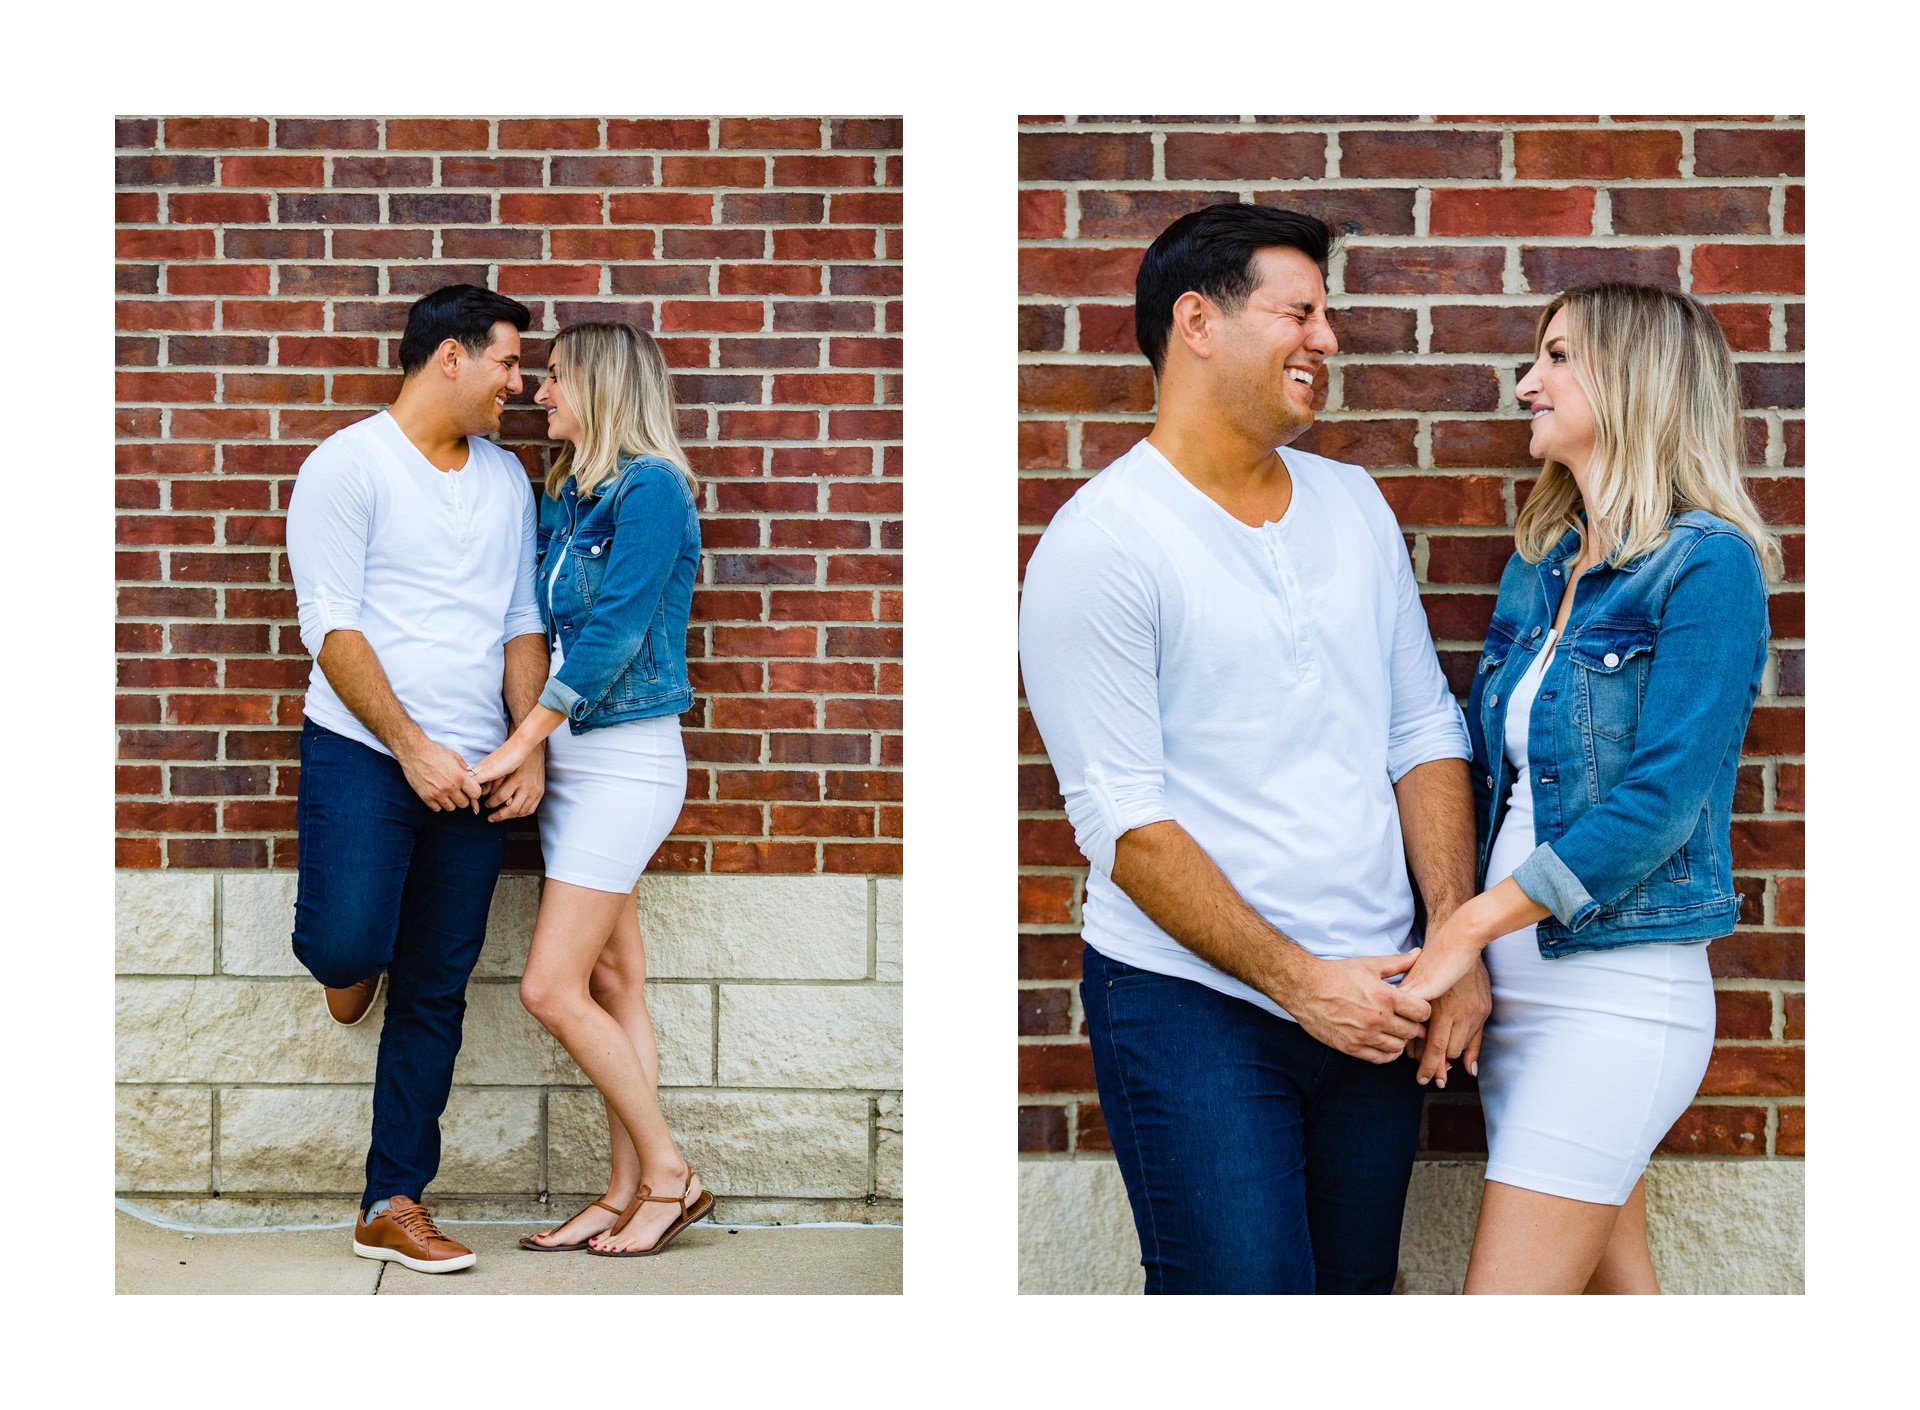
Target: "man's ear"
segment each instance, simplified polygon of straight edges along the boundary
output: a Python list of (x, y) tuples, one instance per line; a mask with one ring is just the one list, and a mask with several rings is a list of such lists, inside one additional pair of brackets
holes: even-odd
[(458, 376), (462, 357), (466, 351), (457, 339), (447, 338), (437, 347), (435, 355), (435, 366), (450, 380)]
[(1194, 291), (1187, 291), (1173, 305), (1171, 329), (1173, 336), (1183, 344), (1193, 356), (1203, 359), (1211, 357), (1213, 322), (1218, 314), (1218, 307), (1204, 296)]

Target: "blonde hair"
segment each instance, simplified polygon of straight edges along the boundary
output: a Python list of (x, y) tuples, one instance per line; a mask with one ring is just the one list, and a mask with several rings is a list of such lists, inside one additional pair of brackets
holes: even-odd
[(1539, 318), (1535, 346), (1538, 355), (1550, 321), (1563, 307), (1567, 312), (1569, 367), (1591, 406), (1595, 424), (1595, 446), (1587, 468), (1591, 499), (1585, 502), (1569, 468), (1549, 459), (1515, 522), (1516, 547), (1527, 561), (1539, 561), (1570, 528), (1597, 534), (1615, 565), (1641, 558), (1665, 542), (1670, 515), (1690, 507), (1708, 511), (1733, 525), (1752, 543), (1769, 580), (1781, 576), (1781, 551), (1744, 486), (1738, 378), (1723, 331), (1706, 307), (1684, 293), (1648, 285), (1600, 281), (1572, 288), (1549, 303)]
[(577, 448), (571, 440), (561, 448), (546, 476), (546, 493), (555, 499), (570, 474), (580, 495), (591, 496), (598, 484), (616, 469), (624, 455), (649, 454), (671, 461), (691, 486), (694, 478), (678, 439), (670, 373), (657, 344), (647, 332), (624, 322), (577, 323), (559, 331), (551, 344), (547, 362), (552, 376), (563, 378), (568, 405), (584, 432)]

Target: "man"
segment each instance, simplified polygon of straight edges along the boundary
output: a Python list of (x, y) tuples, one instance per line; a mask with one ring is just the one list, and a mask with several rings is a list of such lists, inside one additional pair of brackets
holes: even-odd
[(1473, 893), (1474, 830), (1465, 728), (1437, 664), (1397, 522), (1364, 470), (1280, 448), (1310, 426), (1336, 341), (1327, 319), (1324, 271), (1332, 234), (1320, 220), (1283, 210), (1225, 203), (1177, 219), (1147, 250), (1136, 281), (1136, 334), (1158, 377), (1158, 416), (1147, 438), (1082, 488), (1051, 522), (1028, 567), (1019, 629), (1025, 690), (1090, 869), (1084, 913), (1082, 996), (1100, 1101), (1133, 1208), (1149, 1292), (1390, 1292), (1419, 1121), (1422, 1084), (1402, 1053), (1426, 1033), (1425, 1063), (1444, 1079), (1446, 1057), (1473, 1059), (1488, 1003), (1484, 969), (1429, 1008), (1387, 982), (1411, 966), (1415, 909), (1409, 869), (1435, 925)]
[(544, 789), (542, 752), (484, 794), (468, 768), (497, 747), (540, 694), (548, 659), (532, 583), (536, 508), (523, 466), (484, 436), (497, 431), (507, 396), (521, 390), (519, 334), (530, 324), (526, 306), (486, 289), (454, 284), (413, 304), (398, 352), (405, 380), (391, 408), (328, 437), (301, 466), (286, 525), (302, 640), (315, 658), (302, 727), (294, 954), (322, 984), (332, 1019), (350, 1026), (366, 1016), (385, 975), (388, 1000), (377, 1060), (366, 1186), (353, 1238), (354, 1253), (431, 1273), (470, 1267), (475, 1254), (442, 1234), (421, 1200), (439, 1165), (439, 1129), (460, 1044), (466, 982), (478, 958), (506, 838), (498, 823), (533, 812)]

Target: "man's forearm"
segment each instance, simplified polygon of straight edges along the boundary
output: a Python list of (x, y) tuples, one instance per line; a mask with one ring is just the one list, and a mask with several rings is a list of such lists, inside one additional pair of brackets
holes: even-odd
[(510, 638), (504, 648), (503, 694), (512, 726), (517, 727), (537, 702), (547, 679), (549, 658), (544, 634), (529, 633)]
[(364, 634), (356, 630), (338, 629), (328, 632), (316, 659), (333, 691), (363, 725), (399, 759), (428, 738), (402, 706), (393, 691), (379, 659)]
[(1426, 906), (1430, 930), (1438, 927), (1475, 893), (1476, 845), (1474, 810), (1467, 763), (1458, 759), (1441, 759), (1415, 766), (1394, 785), (1408, 868)]
[(1303, 968), (1315, 959), (1253, 910), (1192, 836), (1177, 823), (1167, 819), (1130, 830), (1117, 841), (1111, 879), (1163, 930), (1202, 959), (1267, 995), (1284, 1008)]

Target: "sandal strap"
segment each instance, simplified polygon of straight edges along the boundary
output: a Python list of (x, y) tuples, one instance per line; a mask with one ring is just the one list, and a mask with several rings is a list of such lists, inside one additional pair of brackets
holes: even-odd
[(689, 1175), (682, 1192), (679, 1196), (655, 1196), (650, 1193), (650, 1187), (643, 1185), (637, 1196), (638, 1200), (650, 1202), (677, 1203), (683, 1218), (687, 1213), (687, 1201), (695, 1176), (691, 1166), (689, 1166)]

